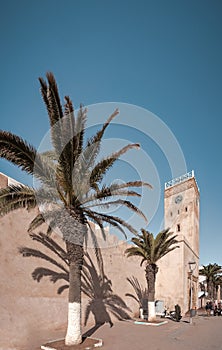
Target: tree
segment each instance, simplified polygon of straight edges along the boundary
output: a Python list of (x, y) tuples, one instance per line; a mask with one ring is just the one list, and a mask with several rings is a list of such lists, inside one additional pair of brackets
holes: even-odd
[(148, 297), (148, 320), (153, 322), (156, 318), (155, 309), (155, 287), (156, 275), (158, 271), (157, 261), (170, 252), (179, 246), (174, 245), (179, 242), (176, 239), (177, 235), (172, 235), (172, 231), (170, 233), (168, 228), (158, 233), (156, 237), (154, 238), (153, 234), (148, 231), (141, 229), (142, 234), (137, 235), (137, 237), (133, 237), (131, 240), (134, 245), (126, 249), (127, 257), (133, 256), (137, 256), (142, 258), (140, 265), (141, 267), (145, 263), (146, 265), (145, 270), (145, 274), (147, 283)]
[(208, 297), (209, 299), (213, 299), (214, 297), (214, 280), (217, 275), (221, 272), (221, 265), (220, 267), (217, 263), (211, 264), (211, 263), (207, 265), (203, 265), (199, 270), (199, 274), (205, 276), (206, 278), (207, 287)]
[(33, 176), (37, 181), (36, 188), (23, 185), (13, 186), (0, 190), (0, 213), (4, 215), (18, 208), (25, 208), (29, 209), (38, 207), (39, 213), (30, 224), (29, 232), (46, 222), (48, 226), (48, 232), (55, 231), (59, 232), (65, 241), (67, 257), (69, 264), (69, 285), (68, 325), (65, 341), (66, 345), (78, 344), (82, 341), (81, 324), (81, 272), (83, 261), (83, 246), (90, 220), (98, 225), (105, 237), (104, 224), (109, 224), (125, 234), (125, 228), (134, 233), (135, 229), (128, 223), (119, 217), (111, 215), (105, 211), (111, 206), (123, 205), (145, 218), (142, 212), (132, 203), (126, 199), (122, 200), (120, 196), (140, 196), (132, 187), (151, 186), (141, 181), (135, 181), (123, 183), (114, 183), (108, 186), (103, 183), (104, 176), (120, 156), (132, 148), (138, 148), (139, 144), (129, 144), (118, 151), (102, 159), (98, 158), (104, 133), (110, 123), (118, 115), (118, 109), (111, 115), (96, 134), (89, 139), (85, 141), (87, 110), (81, 106), (76, 117), (71, 99), (65, 95), (65, 105), (62, 107), (56, 82), (52, 73), (47, 73), (47, 81), (40, 77), (41, 93), (48, 112), (49, 119), (52, 148), (45, 152), (40, 153), (31, 145), (18, 136), (6, 131), (0, 131), (0, 156), (11, 162)]

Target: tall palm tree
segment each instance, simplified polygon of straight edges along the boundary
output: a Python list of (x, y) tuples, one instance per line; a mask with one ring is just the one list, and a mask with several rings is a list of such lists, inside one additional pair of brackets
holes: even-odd
[(214, 297), (214, 280), (217, 275), (221, 272), (221, 265), (220, 267), (217, 263), (211, 264), (211, 263), (207, 265), (203, 265), (199, 270), (199, 274), (205, 276), (206, 278), (207, 287), (208, 297), (209, 299), (213, 299)]
[(148, 297), (148, 320), (153, 322), (156, 318), (155, 309), (155, 286), (156, 276), (158, 269), (157, 262), (164, 256), (179, 246), (174, 245), (179, 242), (176, 239), (177, 235), (172, 235), (172, 231), (170, 233), (168, 228), (158, 233), (156, 237), (154, 238), (153, 234), (149, 232), (144, 229), (140, 229), (142, 233), (137, 236), (132, 238), (131, 240), (134, 245), (126, 249), (127, 257), (133, 256), (137, 256), (142, 258), (140, 265), (141, 267), (145, 263), (146, 265), (145, 270), (145, 274), (147, 283)]
[(83, 261), (83, 246), (90, 220), (99, 225), (104, 236), (103, 225), (107, 223), (124, 233), (126, 228), (135, 234), (135, 229), (128, 223), (119, 217), (108, 214), (105, 209), (111, 206), (123, 205), (145, 218), (142, 212), (128, 200), (119, 198), (122, 196), (140, 196), (140, 194), (130, 188), (149, 185), (141, 181), (127, 182), (123, 184), (115, 183), (109, 186), (102, 184), (105, 174), (122, 154), (133, 148), (138, 148), (139, 144), (129, 144), (118, 151), (102, 159), (98, 159), (102, 139), (105, 131), (110, 123), (118, 115), (118, 109), (113, 113), (94, 136), (87, 140), (85, 138), (87, 111), (81, 106), (76, 117), (71, 99), (66, 95), (65, 100), (65, 105), (62, 107), (56, 82), (52, 73), (47, 73), (47, 81), (40, 77), (41, 93), (48, 112), (52, 147), (48, 152), (40, 153), (32, 146), (18, 136), (8, 132), (0, 131), (0, 156), (18, 166), (36, 179), (38, 187), (34, 188), (22, 185), (8, 187), (0, 191), (0, 211), (2, 216), (18, 208), (39, 208), (39, 213), (30, 224), (29, 231), (33, 230), (45, 222), (49, 225), (48, 232), (55, 230), (61, 234), (66, 244), (67, 258), (69, 262), (69, 283), (68, 325), (65, 341), (66, 345), (78, 344), (82, 341), (81, 322), (81, 272)]

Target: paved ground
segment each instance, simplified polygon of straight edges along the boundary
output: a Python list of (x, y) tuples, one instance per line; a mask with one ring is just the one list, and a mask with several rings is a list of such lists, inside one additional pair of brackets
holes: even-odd
[[(188, 323), (189, 319), (184, 318), (178, 323), (170, 320), (167, 324), (160, 326), (137, 325), (132, 322), (116, 322), (111, 329), (108, 324), (103, 325), (93, 333), (93, 337), (102, 338), (104, 343), (102, 350), (142, 350), (146, 349), (155, 350), (187, 350), (191, 349), (196, 350), (222, 350), (222, 317), (208, 317), (198, 316), (193, 319), (193, 323), (192, 325)], [(58, 335), (62, 335), (61, 331)]]
[(199, 317), (194, 320), (192, 325), (185, 322), (181, 322), (177, 323), (170, 320), (168, 324), (157, 327), (144, 325), (138, 325), (128, 322), (120, 322), (110, 329), (108, 325), (106, 325), (97, 330), (94, 334), (95, 337), (103, 338), (104, 342), (103, 350), (142, 350), (146, 349), (159, 350), (187, 350), (191, 349), (198, 350), (222, 350), (222, 318), (208, 317)]

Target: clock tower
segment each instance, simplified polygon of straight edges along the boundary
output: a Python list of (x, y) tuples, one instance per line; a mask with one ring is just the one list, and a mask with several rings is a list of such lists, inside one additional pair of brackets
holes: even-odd
[(199, 189), (195, 178), (194, 171), (192, 171), (165, 183), (164, 202), (164, 216), (165, 228), (170, 228), (170, 231), (177, 235), (177, 239), (179, 242), (179, 247), (162, 258), (159, 264), (159, 271), (157, 275), (157, 291), (158, 299), (162, 299), (169, 308), (174, 308), (174, 304), (180, 304), (183, 313), (187, 312), (191, 307), (193, 309), (198, 307), (198, 287), (199, 265)]

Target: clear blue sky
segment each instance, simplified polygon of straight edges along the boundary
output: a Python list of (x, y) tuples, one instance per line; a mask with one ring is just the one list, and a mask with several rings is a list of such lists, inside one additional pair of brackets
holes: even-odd
[[(222, 20), (222, 2), (214, 0), (195, 0), (141, 1), (74, 0), (58, 1), (54, 0), (24, 1), (10, 0), (1, 4), (0, 23), (1, 60), (0, 71), (0, 129), (9, 130), (25, 138), (37, 147), (48, 129), (48, 121), (39, 92), (38, 76), (44, 76), (46, 71), (53, 71), (59, 84), (61, 95), (69, 94), (77, 107), (81, 101), (85, 105), (111, 101), (132, 104), (145, 108), (159, 117), (171, 130), (179, 142), (186, 160), (188, 170), (194, 169), (201, 193), (200, 263), (206, 264), (210, 262), (222, 264), (221, 200), (222, 188), (221, 176), (222, 172), (221, 154), (222, 144), (221, 130), (222, 90)], [(169, 178), (170, 174), (160, 154), (151, 147), (149, 155), (156, 167), (162, 186)], [(21, 181), (25, 181), (20, 172), (5, 162), (0, 161), (0, 171)], [(155, 222), (151, 222), (151, 231), (157, 229), (163, 211), (162, 196)]]

